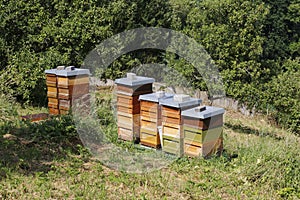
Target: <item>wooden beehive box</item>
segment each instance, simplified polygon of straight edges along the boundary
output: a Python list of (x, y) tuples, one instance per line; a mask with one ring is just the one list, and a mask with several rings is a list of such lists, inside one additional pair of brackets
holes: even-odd
[(145, 94), (152, 93), (152, 84), (155, 80), (152, 78), (137, 76), (132, 73), (128, 73), (126, 78), (117, 79), (115, 82), (116, 83), (117, 103), (117, 113), (118, 135), (119, 139), (130, 141), (139, 142), (140, 138), (140, 108), (139, 95)]
[(174, 94), (165, 94), (164, 92), (160, 91), (159, 92), (150, 94), (140, 95), (139, 99), (140, 101), (140, 143), (143, 145), (155, 148), (160, 148), (161, 146), (160, 138), (158, 129), (161, 125), (162, 127), (161, 109), (161, 105), (159, 105), (159, 101), (162, 99), (172, 98)]
[[(66, 68), (64, 66), (60, 66), (56, 69), (46, 70), (47, 77), (46, 79), (47, 83), (48, 105), (50, 114), (64, 114), (68, 113), (72, 105), (72, 101), (76, 100), (81, 98), (89, 93), (89, 75), (90, 73), (88, 69), (80, 69), (70, 66)], [(56, 81), (54, 85), (54, 80)]]
[(220, 108), (208, 106), (202, 106), (204, 107), (199, 107), (186, 110), (182, 112), (183, 125), (184, 137), (184, 152), (186, 155), (195, 157), (200, 156), (207, 157), (217, 152), (221, 152), (223, 148), (223, 134), (222, 130), (223, 124), (223, 115), (225, 111), (223, 108)]
[(46, 75), (46, 82), (47, 90), (48, 104), (49, 114), (54, 115), (55, 115), (59, 114), (58, 103), (58, 98), (57, 81), (56, 70), (54, 69), (50, 70), (47, 70), (45, 71)]
[(162, 129), (163, 143), (162, 147), (163, 151), (172, 154), (179, 156), (183, 156), (183, 131), (182, 127), (183, 123), (181, 116), (181, 112), (187, 109), (195, 107), (200, 105), (201, 101), (200, 99), (192, 98), (187, 95), (174, 95), (174, 98), (164, 99), (160, 101), (162, 112)]

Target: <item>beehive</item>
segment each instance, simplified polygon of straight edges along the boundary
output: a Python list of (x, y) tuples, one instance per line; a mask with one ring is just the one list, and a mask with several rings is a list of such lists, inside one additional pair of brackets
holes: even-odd
[[(80, 99), (89, 93), (89, 69), (79, 69), (72, 66), (65, 68), (62, 66), (60, 66), (56, 69), (46, 70), (47, 83), (48, 95), (48, 105), (50, 114), (64, 114), (68, 113), (72, 105), (72, 101), (76, 99)], [(54, 80), (56, 81), (54, 85)]]
[(161, 113), (161, 105), (159, 105), (159, 101), (163, 99), (171, 98), (174, 96), (171, 94), (167, 94), (161, 91), (158, 92), (149, 94), (142, 95), (141, 94), (139, 98), (140, 102), (140, 143), (143, 145), (155, 148), (160, 148), (161, 146), (160, 138), (159, 134), (158, 129), (162, 124)]
[(49, 114), (55, 115), (59, 114), (58, 103), (58, 99), (57, 82), (56, 69), (51, 69), (53, 70), (47, 70), (45, 71), (46, 75), (46, 82), (47, 90), (48, 104)]
[(201, 103), (201, 99), (192, 98), (187, 95), (174, 95), (174, 98), (164, 99), (160, 101), (162, 112), (162, 125), (163, 147), (163, 151), (172, 154), (179, 156), (183, 156), (183, 131), (182, 127), (183, 123), (181, 116), (181, 112), (187, 109), (192, 108), (197, 106)]
[(118, 138), (129, 141), (139, 142), (140, 138), (140, 108), (139, 95), (145, 94), (152, 93), (152, 84), (155, 80), (152, 78), (137, 76), (132, 73), (128, 73), (126, 78), (117, 79), (115, 82), (116, 83), (117, 103), (117, 114), (118, 134)]
[(207, 106), (202, 106), (204, 107), (199, 107), (186, 110), (182, 112), (183, 123), (184, 139), (184, 152), (186, 155), (195, 157), (200, 156), (207, 157), (217, 152), (221, 152), (223, 148), (223, 133), (222, 135), (223, 117), (224, 109), (215, 107)]

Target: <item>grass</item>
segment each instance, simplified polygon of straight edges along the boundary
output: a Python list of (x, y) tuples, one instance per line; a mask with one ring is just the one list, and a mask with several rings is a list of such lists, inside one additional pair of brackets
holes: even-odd
[(300, 199), (300, 156), (299, 152), (300, 138), (283, 129), (275, 128), (262, 116), (251, 118), (245, 117), (238, 113), (227, 111), (225, 115), (224, 138), (224, 146), (225, 150), (222, 156), (209, 159), (183, 157), (164, 168), (150, 173), (134, 174), (111, 170), (90, 155), (88, 151), (83, 147), (78, 137), (70, 116), (54, 117), (42, 122), (33, 123), (18, 121), (18, 118), (11, 118), (9, 112), (12, 116), (14, 111), (6, 111), (6, 121), (1, 123), (0, 134), (0, 199)]

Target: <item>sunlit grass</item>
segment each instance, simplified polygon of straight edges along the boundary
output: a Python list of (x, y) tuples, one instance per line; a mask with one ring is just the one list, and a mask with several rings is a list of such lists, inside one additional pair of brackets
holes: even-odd
[(133, 199), (281, 199), (295, 199), (300, 198), (300, 169), (299, 138), (288, 132), (270, 125), (264, 117), (249, 118), (233, 112), (228, 111), (225, 116), (224, 137), (224, 146), (225, 150), (222, 156), (209, 159), (183, 157), (164, 168), (153, 172), (141, 174), (133, 174), (111, 170), (90, 155), (88, 151), (82, 146), (77, 135), (75, 127), (70, 117), (55, 117), (43, 122), (36, 123), (20, 122), (1, 129), (0, 138), (0, 199)]

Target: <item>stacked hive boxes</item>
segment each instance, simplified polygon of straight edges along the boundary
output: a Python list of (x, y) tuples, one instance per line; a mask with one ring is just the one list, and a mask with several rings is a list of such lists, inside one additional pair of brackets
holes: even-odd
[(138, 142), (140, 138), (140, 108), (139, 95), (145, 94), (152, 93), (152, 84), (154, 81), (154, 79), (145, 77), (137, 76), (132, 73), (128, 73), (126, 78), (117, 79), (115, 82), (117, 86), (116, 88), (117, 92), (117, 115), (118, 133), (118, 137), (124, 140)]
[(183, 134), (181, 112), (187, 109), (198, 106), (201, 102), (201, 99), (192, 98), (187, 95), (174, 95), (174, 98), (163, 99), (159, 102), (162, 106), (162, 125), (163, 147), (163, 151), (169, 153), (174, 154), (178, 156), (183, 156)]
[[(52, 98), (49, 98), (49, 92), (53, 90), (54, 91), (54, 88), (48, 88), (49, 112), (51, 114), (64, 114), (68, 113), (72, 105), (72, 101), (83, 97), (89, 93), (89, 69), (78, 69), (72, 66), (65, 68), (62, 66), (60, 66), (56, 69), (46, 70), (47, 78), (47, 84), (49, 79), (54, 81), (54, 75), (55, 75), (56, 85), (56, 98), (53, 104), (52, 102)], [(55, 113), (51, 112), (55, 107)], [(51, 93), (54, 97), (54, 93), (55, 92)]]
[(211, 155), (217, 152), (221, 152), (223, 147), (223, 134), (222, 136), (223, 117), (224, 109), (222, 108), (213, 107), (209, 106), (199, 107), (186, 110), (182, 112), (183, 123), (184, 137), (184, 151), (186, 155), (191, 156), (201, 156), (206, 157)]
[(173, 96), (172, 94), (165, 94), (164, 92), (160, 91), (159, 92), (148, 94), (142, 95), (139, 97), (140, 103), (140, 143), (143, 145), (155, 148), (160, 148), (161, 146), (160, 138), (158, 128), (162, 125), (161, 112), (161, 105), (159, 105), (160, 100), (170, 98), (174, 97)]
[(52, 69), (53, 70), (46, 70), (46, 82), (47, 90), (48, 104), (49, 114), (55, 115), (59, 114), (58, 103), (58, 98), (57, 81), (56, 70)]

